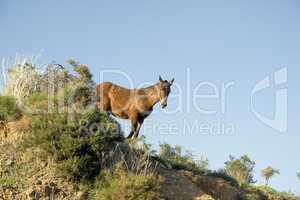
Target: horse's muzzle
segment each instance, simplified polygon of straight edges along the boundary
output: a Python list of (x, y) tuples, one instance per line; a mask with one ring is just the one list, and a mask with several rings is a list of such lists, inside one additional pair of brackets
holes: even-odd
[(167, 104), (162, 104), (161, 106), (163, 109), (167, 107)]

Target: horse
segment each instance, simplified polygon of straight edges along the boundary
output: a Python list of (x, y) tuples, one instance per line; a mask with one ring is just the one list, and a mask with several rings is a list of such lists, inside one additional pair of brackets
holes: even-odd
[(127, 138), (137, 138), (139, 134), (140, 129), (145, 119), (150, 115), (153, 110), (154, 105), (160, 102), (161, 108), (163, 109), (167, 107), (167, 103), (168, 97), (171, 91), (171, 87), (174, 81), (174, 78), (170, 81), (164, 80), (159, 75), (159, 81), (155, 84), (145, 88), (135, 89), (128, 89), (112, 83), (110, 82), (104, 82), (96, 86), (96, 107), (102, 111), (109, 113), (118, 118), (131, 120), (131, 129), (130, 133)]

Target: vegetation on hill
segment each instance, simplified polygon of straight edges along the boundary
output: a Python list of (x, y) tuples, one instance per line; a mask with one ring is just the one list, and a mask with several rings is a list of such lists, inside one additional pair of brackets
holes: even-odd
[(203, 159), (195, 161), (194, 157), (193, 156), (190, 152), (183, 152), (182, 148), (178, 145), (174, 147), (166, 143), (162, 143), (164, 144), (160, 144), (159, 153), (159, 154), (153, 157), (159, 161), (164, 164), (171, 167), (171, 168), (179, 170), (187, 170), (195, 172), (193, 173), (201, 174), (205, 173), (208, 169), (208, 167), (209, 163), (207, 159)]
[(0, 96), (0, 121), (5, 122), (9, 121), (16, 120), (21, 117), (21, 111), (18, 107), (16, 103), (16, 101), (14, 97), (8, 96)]
[(253, 178), (253, 173), (255, 165), (255, 162), (250, 159), (249, 157), (250, 156), (244, 155), (237, 159), (232, 156), (230, 156), (228, 161), (226, 162), (225, 163), (225, 172), (229, 175), (235, 178), (240, 185), (244, 184), (255, 183), (254, 179)]
[[(268, 186), (260, 186), (254, 185), (253, 171), (256, 164), (246, 155), (239, 158), (230, 157), (223, 169), (216, 171), (209, 170), (208, 159), (195, 160), (193, 155), (179, 146), (173, 147), (167, 143), (161, 144), (158, 152), (154, 151), (143, 137), (136, 140), (126, 140), (118, 123), (108, 115), (97, 110), (92, 103), (94, 98), (93, 89), (95, 85), (87, 66), (70, 59), (69, 64), (74, 69), (68, 70), (60, 65), (51, 64), (44, 71), (38, 70), (36, 65), (32, 63), (19, 63), (11, 68), (5, 90), (5, 96), (0, 96), (0, 199), (8, 200), (13, 199), (44, 199), (101, 200), (114, 199), (127, 200), (194, 199), (209, 200), (213, 199), (228, 200), (296, 200), (300, 198), (288, 193), (280, 193)], [(265, 178), (271, 178), (277, 171), (264, 173)]]
[(274, 167), (269, 166), (267, 167), (261, 171), (261, 174), (262, 176), (265, 180), (265, 184), (267, 185), (269, 184), (269, 180), (277, 174), (280, 174), (279, 170), (272, 168)]

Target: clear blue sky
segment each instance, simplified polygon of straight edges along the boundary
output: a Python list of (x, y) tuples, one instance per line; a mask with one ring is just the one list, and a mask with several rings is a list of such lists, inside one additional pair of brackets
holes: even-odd
[[(148, 1), (37, 1), (0, 0), (0, 57), (13, 57), (16, 53), (34, 55), (44, 50), (41, 59), (44, 64), (53, 61), (62, 63), (70, 58), (74, 58), (90, 66), (96, 81), (100, 82), (100, 71), (111, 69), (122, 70), (132, 78), (135, 87), (146, 81), (157, 82), (159, 74), (169, 79), (174, 77), (182, 89), (181, 95), (183, 110), (170, 115), (158, 108), (145, 123), (145, 127), (167, 123), (179, 129), (165, 133), (156, 129), (144, 129), (141, 134), (146, 135), (148, 141), (155, 146), (162, 142), (180, 145), (194, 152), (198, 157), (202, 155), (210, 160), (211, 169), (221, 168), (230, 154), (237, 156), (247, 153), (256, 163), (256, 179), (261, 183), (260, 170), (264, 167), (271, 165), (281, 170), (281, 175), (271, 180), (271, 185), (280, 190), (291, 190), (300, 194), (300, 182), (296, 177), (296, 171), (300, 170), (299, 148), (300, 140), (299, 132), (300, 98), (299, 91), (300, 59), (300, 2), (296, 0), (244, 1)], [(280, 133), (262, 123), (251, 111), (250, 102), (251, 91), (255, 83), (285, 66), (288, 70), (288, 132)], [(204, 109), (217, 109), (217, 114), (200, 114), (194, 107), (188, 113), (186, 105), (192, 105), (192, 96), (188, 91), (204, 81), (212, 83), (220, 89), (222, 83), (235, 82), (226, 92), (226, 113), (221, 113), (218, 100), (206, 99), (199, 100), (198, 104)], [(232, 123), (235, 127), (234, 135), (223, 135), (205, 134), (194, 131), (183, 136), (185, 122), (212, 123), (220, 121), (224, 124)], [(255, 96), (255, 109), (261, 113), (268, 113), (270, 118), (274, 109), (274, 87), (261, 92)], [(127, 86), (130, 86), (124, 77), (114, 74), (106, 74), (105, 79)], [(171, 110), (180, 104), (177, 98), (170, 98), (167, 110)], [(210, 87), (202, 90), (197, 93), (211, 92)], [(191, 78), (187, 79), (187, 67), (191, 73)], [(178, 90), (174, 89), (172, 94), (178, 94)], [(188, 88), (187, 80), (191, 80)]]

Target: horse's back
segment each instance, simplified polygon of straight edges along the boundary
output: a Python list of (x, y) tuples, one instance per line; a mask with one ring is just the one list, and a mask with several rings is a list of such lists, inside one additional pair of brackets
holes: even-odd
[(130, 92), (131, 90), (118, 85), (111, 82), (110, 82), (106, 81), (108, 82), (103, 82), (97, 85), (96, 88), (97, 94), (103, 93), (102, 94), (110, 92)]
[(96, 88), (96, 93), (98, 97), (103, 98), (108, 98), (114, 101), (119, 101), (123, 102), (128, 101), (133, 90), (128, 89), (112, 83), (110, 82), (104, 82), (102, 83), (97, 85)]

